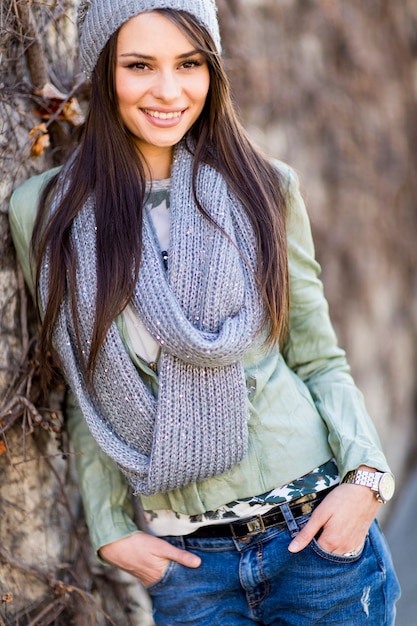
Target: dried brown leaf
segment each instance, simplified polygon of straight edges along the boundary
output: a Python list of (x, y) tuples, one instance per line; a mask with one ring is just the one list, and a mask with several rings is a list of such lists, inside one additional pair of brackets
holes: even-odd
[(44, 154), (44, 150), (50, 145), (50, 138), (46, 124), (42, 123), (34, 127), (29, 133), (29, 135), (32, 139), (31, 152), (34, 157), (40, 156)]
[(35, 111), (36, 115), (43, 119), (48, 120), (54, 117), (67, 122), (74, 126), (78, 126), (83, 123), (84, 117), (77, 99), (74, 97), (70, 97), (59, 90), (52, 83), (46, 83), (42, 89), (35, 91), (35, 94), (41, 96), (45, 102), (44, 106), (39, 106)]
[(64, 104), (63, 110), (60, 116), (75, 127), (80, 126), (84, 121), (84, 117), (81, 110), (80, 106), (76, 98), (72, 98)]
[(10, 592), (4, 593), (1, 598), (1, 602), (4, 603), (10, 603), (14, 601), (14, 598), (13, 593)]
[(64, 101), (68, 96), (59, 90), (52, 84), (48, 82), (42, 88), (35, 91), (35, 94), (41, 96), (45, 99), (49, 100), (50, 99), (55, 99), (59, 100)]

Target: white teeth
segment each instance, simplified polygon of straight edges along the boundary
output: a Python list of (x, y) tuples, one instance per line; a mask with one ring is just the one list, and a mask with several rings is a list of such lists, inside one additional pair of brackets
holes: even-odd
[(146, 109), (144, 109), (144, 112), (152, 117), (154, 117), (160, 119), (166, 120), (178, 118), (181, 116), (181, 111), (175, 112), (164, 112), (154, 111)]

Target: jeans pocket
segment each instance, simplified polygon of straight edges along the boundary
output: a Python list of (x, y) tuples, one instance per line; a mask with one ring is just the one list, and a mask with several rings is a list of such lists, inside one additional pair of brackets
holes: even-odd
[(329, 552), (322, 548), (318, 543), (317, 539), (313, 539), (310, 545), (313, 552), (322, 558), (326, 560), (334, 562), (347, 563), (353, 563), (358, 561), (361, 557), (364, 551), (366, 545), (368, 541), (368, 535), (360, 549), (354, 552), (350, 552), (345, 554), (341, 554)]
[(151, 593), (163, 587), (167, 583), (171, 576), (177, 564), (175, 561), (170, 561), (163, 575), (156, 581), (150, 585), (146, 586), (147, 592)]

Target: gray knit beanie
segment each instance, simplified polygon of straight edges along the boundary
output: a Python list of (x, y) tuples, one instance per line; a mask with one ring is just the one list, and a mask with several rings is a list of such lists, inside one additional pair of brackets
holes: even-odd
[(81, 68), (86, 75), (90, 76), (95, 67), (101, 52), (112, 35), (129, 19), (143, 12), (166, 8), (185, 11), (193, 15), (210, 33), (215, 43), (217, 50), (221, 53), (221, 42), (215, 0), (82, 0), (78, 10), (78, 25), (80, 33), (80, 54)]

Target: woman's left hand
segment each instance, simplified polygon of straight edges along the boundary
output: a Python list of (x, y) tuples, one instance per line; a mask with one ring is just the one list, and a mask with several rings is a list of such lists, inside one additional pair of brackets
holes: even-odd
[(365, 541), (369, 528), (373, 521), (381, 504), (377, 500), (374, 493), (370, 488), (354, 484), (342, 483), (329, 493), (313, 512), (308, 522), (293, 540), (289, 546), (289, 551), (294, 553), (303, 550), (321, 530), (318, 541), (323, 550), (340, 555), (357, 552), (361, 549)]

